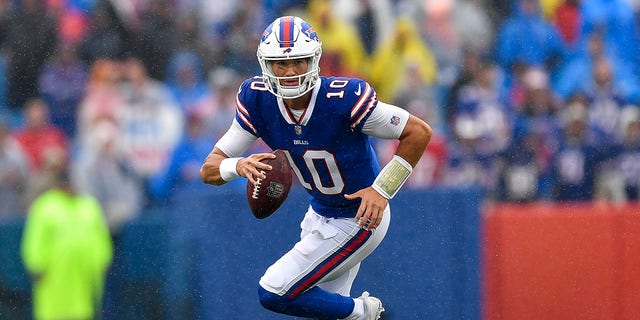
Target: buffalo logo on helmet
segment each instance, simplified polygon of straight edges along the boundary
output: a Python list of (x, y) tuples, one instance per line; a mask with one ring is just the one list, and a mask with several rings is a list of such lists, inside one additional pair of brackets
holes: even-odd
[(273, 23), (272, 23), (263, 31), (261, 39), (261, 42), (264, 42), (272, 32)]
[(315, 31), (308, 23), (304, 22), (302, 24), (302, 32), (304, 32), (310, 39), (314, 40), (319, 41), (319, 39), (316, 32)]

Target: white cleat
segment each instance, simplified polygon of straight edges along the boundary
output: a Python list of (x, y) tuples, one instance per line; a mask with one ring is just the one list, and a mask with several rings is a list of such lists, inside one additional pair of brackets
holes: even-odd
[(365, 320), (377, 320), (381, 319), (381, 315), (385, 310), (380, 299), (370, 296), (368, 292), (364, 291), (361, 296), (357, 298), (363, 300), (365, 315)]

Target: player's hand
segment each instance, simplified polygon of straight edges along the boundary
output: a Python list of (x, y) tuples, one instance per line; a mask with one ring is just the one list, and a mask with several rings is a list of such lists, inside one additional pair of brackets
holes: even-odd
[(267, 171), (272, 169), (272, 167), (260, 161), (266, 159), (272, 159), (276, 157), (274, 153), (259, 153), (257, 154), (253, 154), (247, 157), (240, 159), (236, 165), (236, 169), (239, 175), (248, 179), (252, 184), (256, 184), (256, 179), (265, 179), (266, 177), (262, 171)]
[(371, 230), (377, 229), (382, 220), (383, 214), (385, 209), (388, 204), (388, 200), (380, 195), (380, 194), (371, 187), (367, 187), (352, 194), (346, 194), (343, 196), (347, 199), (352, 200), (357, 198), (361, 198), (361, 203), (355, 218), (356, 222), (359, 222), (360, 228), (365, 228)]

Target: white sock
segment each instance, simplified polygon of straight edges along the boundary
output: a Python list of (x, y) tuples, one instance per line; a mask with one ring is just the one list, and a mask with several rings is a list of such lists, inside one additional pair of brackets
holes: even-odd
[(364, 304), (362, 299), (353, 299), (354, 301), (354, 308), (351, 314), (347, 317), (342, 319), (343, 320), (358, 320), (363, 318), (364, 316)]

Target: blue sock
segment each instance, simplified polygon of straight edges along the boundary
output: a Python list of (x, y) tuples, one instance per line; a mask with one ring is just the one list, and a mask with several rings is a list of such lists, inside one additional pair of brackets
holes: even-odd
[(340, 318), (344, 318), (350, 315), (354, 307), (354, 302), (352, 298), (343, 296), (339, 294), (326, 291), (318, 287), (314, 287), (304, 293), (292, 298), (271, 293), (258, 285), (259, 298), (261, 305), (267, 309), (278, 313), (307, 318), (317, 318), (323, 320), (335, 320)]

